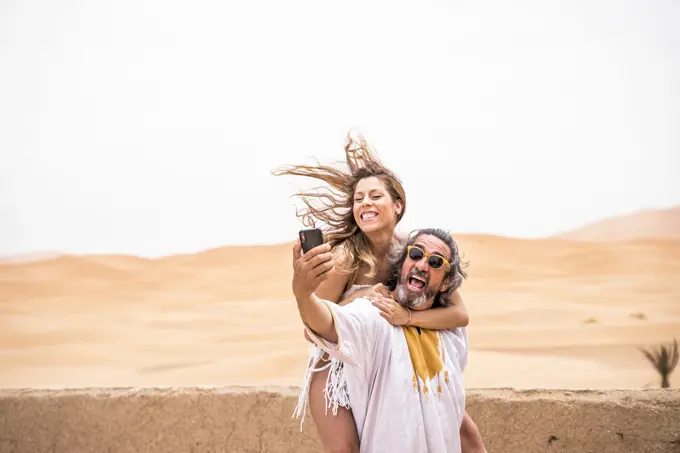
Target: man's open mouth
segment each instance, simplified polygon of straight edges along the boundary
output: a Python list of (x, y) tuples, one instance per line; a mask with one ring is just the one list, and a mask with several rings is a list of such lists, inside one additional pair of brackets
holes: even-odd
[(407, 281), (409, 291), (414, 292), (419, 292), (423, 291), (427, 283), (425, 279), (421, 277), (413, 275), (409, 277)]

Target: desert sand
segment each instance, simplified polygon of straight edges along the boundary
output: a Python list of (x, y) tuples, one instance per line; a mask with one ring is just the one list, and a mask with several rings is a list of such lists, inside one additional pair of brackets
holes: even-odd
[[(22, 262), (15, 260), (0, 264), (0, 388), (233, 385), (300, 385), (307, 358), (307, 345), (290, 288), (291, 270), (291, 244), (268, 246), (223, 247), (194, 254), (147, 259), (130, 256), (59, 256)], [(669, 342), (680, 337), (680, 240), (664, 238), (631, 239), (596, 243), (558, 238), (523, 240), (484, 235), (455, 235), (468, 263), (469, 278), (461, 288), (470, 312), (470, 359), (465, 373), (466, 387), (621, 388), (659, 387), (659, 378), (637, 348)], [(680, 385), (677, 371), (670, 384)]]
[(667, 209), (649, 209), (618, 216), (584, 226), (575, 230), (565, 232), (556, 236), (562, 238), (600, 242), (609, 242), (645, 238), (668, 239), (680, 240), (680, 206)]

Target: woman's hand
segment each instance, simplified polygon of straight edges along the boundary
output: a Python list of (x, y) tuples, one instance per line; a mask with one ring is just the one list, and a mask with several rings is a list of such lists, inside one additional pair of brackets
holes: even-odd
[(356, 290), (348, 297), (340, 301), (339, 305), (343, 306), (359, 298), (363, 298), (370, 299), (370, 297), (376, 295), (379, 288), (384, 288), (383, 284), (375, 284), (377, 285), (370, 286)]
[(384, 318), (391, 324), (397, 326), (407, 325), (410, 321), (411, 315), (410, 310), (404, 307), (393, 299), (393, 298), (383, 285), (376, 285), (375, 289), (375, 293), (367, 297), (380, 311), (380, 315)]

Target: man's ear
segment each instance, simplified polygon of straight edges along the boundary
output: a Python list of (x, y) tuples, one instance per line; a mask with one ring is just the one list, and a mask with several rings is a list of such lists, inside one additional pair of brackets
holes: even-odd
[(439, 291), (442, 292), (443, 292), (447, 291), (453, 282), (453, 276), (450, 275), (446, 277), (445, 278), (443, 281)]

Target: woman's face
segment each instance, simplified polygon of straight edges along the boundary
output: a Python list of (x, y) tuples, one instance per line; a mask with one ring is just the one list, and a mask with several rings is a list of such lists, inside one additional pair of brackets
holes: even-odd
[(401, 202), (393, 200), (388, 191), (384, 182), (378, 177), (372, 176), (360, 180), (356, 187), (354, 195), (353, 212), (355, 220), (360, 229), (365, 233), (369, 233), (388, 228), (394, 230), (398, 216), (402, 208)]

